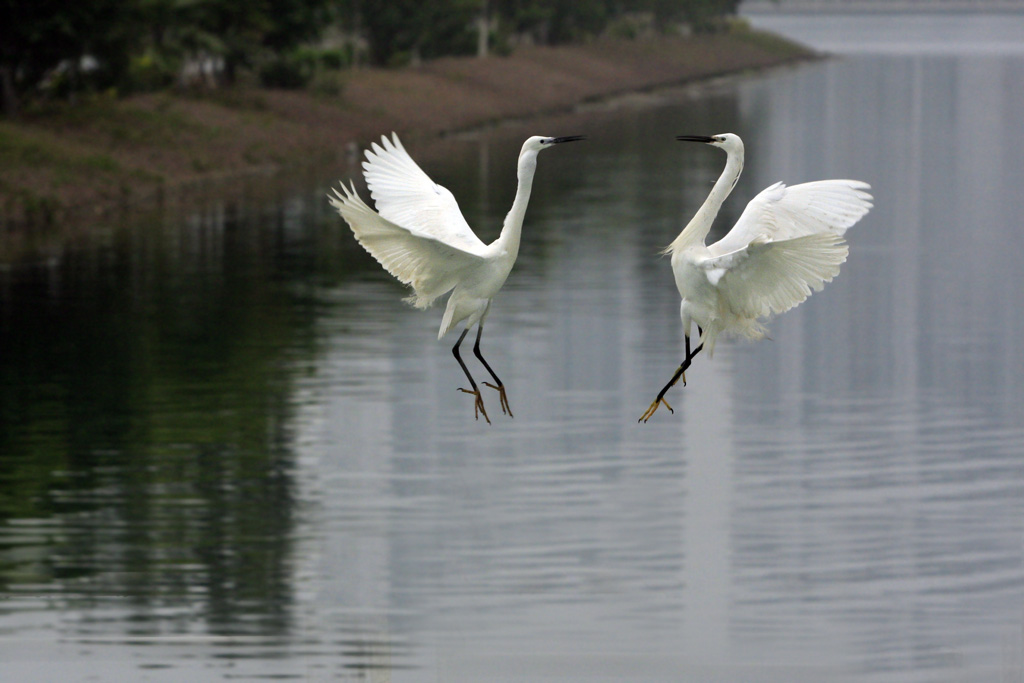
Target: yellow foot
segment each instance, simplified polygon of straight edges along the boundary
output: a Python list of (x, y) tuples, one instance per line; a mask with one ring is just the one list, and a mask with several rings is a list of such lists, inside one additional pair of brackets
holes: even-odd
[(509, 417), (514, 417), (510, 408), (505, 390), (504, 385), (497, 385), (497, 386), (485, 381), (483, 384), (499, 391), (501, 408), (504, 413), (509, 415)]
[(479, 415), (483, 414), (488, 424), (492, 424), (487, 414), (483, 403), (481, 393), (477, 390), (473, 390), (462, 388), (458, 388), (458, 390), (475, 396), (475, 406), (474, 404), (475, 419), (479, 420)]
[(646, 423), (653, 415), (656, 411), (662, 402), (674, 415), (674, 411), (668, 402), (662, 397), (660, 397), (655, 399), (645, 412), (637, 421)]

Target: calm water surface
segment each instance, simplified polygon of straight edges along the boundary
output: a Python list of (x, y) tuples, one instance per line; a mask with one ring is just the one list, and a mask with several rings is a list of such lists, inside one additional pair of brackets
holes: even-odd
[[(1024, 244), (1024, 55), (999, 53), (909, 54), (903, 51), (809, 64), (745, 82), (642, 98), (560, 119), (408, 148), (456, 197), (486, 242), (494, 238), (513, 195), (515, 157), (526, 134), (589, 134), (592, 140), (542, 155), (519, 262), (488, 321), (484, 352), (507, 385), (515, 419), (498, 415), (495, 393), (486, 394), (495, 425), (475, 422), (448, 340), (435, 342), (441, 307), (422, 314), (401, 303), (402, 292), (357, 245), (322, 198), (330, 177), (278, 198), (262, 190), (176, 218), (143, 219), (61, 244), (7, 239), (0, 283), (0, 670), (5, 680), (679, 681), (1020, 681), (1024, 673), (1024, 273), (1018, 263)], [(836, 282), (772, 324), (772, 342), (719, 344), (714, 359), (701, 358), (669, 397), (677, 412), (635, 422), (681, 359), (678, 301), (667, 260), (655, 257), (702, 201), (725, 160), (716, 150), (673, 143), (673, 135), (730, 132), (745, 137), (749, 162), (723, 217), (730, 220), (767, 183), (849, 176), (873, 183), (877, 207), (850, 232), (851, 256)]]

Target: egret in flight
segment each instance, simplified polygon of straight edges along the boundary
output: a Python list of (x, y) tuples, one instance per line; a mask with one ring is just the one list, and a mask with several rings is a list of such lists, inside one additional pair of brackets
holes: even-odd
[[(743, 168), (744, 146), (738, 135), (728, 133), (712, 136), (678, 136), (676, 140), (705, 143), (727, 152), (726, 167), (695, 216), (663, 253), (670, 254), (676, 286), (682, 298), (680, 309), (685, 345), (685, 357), (678, 369), (639, 420), (646, 422), (662, 403), (674, 412), (663, 396), (682, 376), (685, 387), (685, 372), (694, 357), (705, 347), (711, 357), (718, 334), (725, 333), (761, 340), (768, 330), (759, 320), (794, 308), (836, 276), (849, 251), (843, 233), (865, 215), (873, 205), (867, 182), (841, 179), (825, 180), (790, 186), (778, 181), (758, 194), (749, 203), (731, 230), (721, 239), (709, 246), (704, 243), (719, 209), (736, 184)], [(700, 343), (691, 350), (690, 334), (691, 323), (696, 324)]]
[(508, 277), (519, 252), (521, 230), (530, 195), (539, 152), (560, 143), (582, 140), (583, 136), (550, 137), (536, 136), (526, 139), (518, 159), (518, 189), (497, 240), (485, 245), (470, 228), (450, 191), (432, 181), (405, 150), (395, 133), (391, 139), (385, 136), (365, 152), (364, 176), (377, 210), (371, 209), (357, 194), (353, 185), (343, 186), (328, 199), (350, 226), (358, 242), (391, 274), (414, 291), (406, 300), (422, 310), (430, 306), (434, 300), (451, 290), (438, 334), (439, 340), (463, 320), (466, 326), (452, 350), (472, 389), (458, 389), (475, 397), (474, 413), (477, 420), (481, 413), (490, 424), (478, 385), (460, 356), (460, 346), (470, 329), (477, 324), (477, 333), (473, 351), (495, 382), (482, 382), (499, 392), (501, 410), (512, 418), (505, 387), (479, 351), (483, 325), (493, 299)]

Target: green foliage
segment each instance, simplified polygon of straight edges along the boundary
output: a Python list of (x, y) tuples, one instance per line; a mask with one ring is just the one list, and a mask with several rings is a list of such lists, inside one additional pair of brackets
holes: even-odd
[(379, 1), (365, 0), (360, 3), (362, 24), (369, 42), (371, 62), (386, 65), (401, 65), (421, 59), (456, 54), (471, 54), (476, 45), (472, 25), (480, 10), (480, 0), (434, 0), (430, 2), (419, 0), (393, 0)]
[(316, 40), (325, 23), (331, 0), (260, 0), (254, 3), (240, 3), (233, 0), (93, 0), (71, 3), (54, 0), (0, 0), (0, 78), (5, 108), (10, 115), (16, 112), (17, 99), (28, 94), (63, 97), (84, 91), (115, 88), (120, 92), (164, 88), (176, 81), (188, 60), (213, 59), (224, 66), (220, 73), (221, 82), (233, 83), (238, 69), (267, 61), (266, 55), (288, 54), (305, 41)]
[(720, 18), (736, 12), (739, 0), (591, 0), (585, 3), (572, 0), (491, 0), (487, 3), (493, 15), (500, 22), (499, 37), (524, 36), (533, 42), (544, 44), (554, 44), (580, 41), (599, 34), (605, 34), (632, 39), (640, 36), (654, 28), (663, 29), (678, 23), (686, 23), (699, 32), (721, 25)]
[[(187, 24), (196, 28), (193, 39), (214, 35), (220, 44), (212, 53), (223, 60), (222, 80), (228, 84), (234, 83), (239, 67), (254, 67), (264, 53), (279, 55), (289, 52), (304, 41), (316, 38), (323, 26), (328, 0), (264, 0), (254, 3), (241, 3), (234, 0), (197, 0), (186, 4), (184, 0), (178, 0), (182, 3), (181, 12)], [(276, 69), (280, 72), (288, 68), (277, 65)]]
[(646, 13), (641, 14), (627, 15), (616, 19), (609, 24), (605, 31), (608, 36), (618, 39), (635, 40), (655, 32), (655, 26), (653, 15)]
[(535, 42), (546, 44), (566, 43), (600, 33), (614, 17), (621, 13), (620, 4), (609, 0), (595, 0), (588, 2), (577, 2), (573, 0), (495, 0), (491, 6), (501, 22), (507, 22), (514, 34), (525, 35)]
[[(0, 0), (0, 92), (7, 115), (15, 115), (20, 97), (66, 98), (84, 92), (109, 90), (120, 94), (165, 88), (188, 79), (207, 86), (235, 84), (241, 70), (253, 71), (265, 86), (298, 88), (325, 81), (319, 74), (352, 65), (357, 44), (368, 44), (370, 62), (382, 65), (400, 65), (447, 55), (472, 54), (477, 50), (478, 31), (485, 30), (494, 51), (501, 55), (522, 41), (555, 44), (586, 40), (601, 33), (633, 38), (677, 22), (687, 23), (697, 32), (729, 29), (723, 17), (734, 13), (739, 0), (441, 0), (262, 0), (244, 3), (233, 0), (97, 0), (69, 3), (58, 0)], [(313, 48), (329, 26), (345, 49)]]
[(314, 61), (304, 55), (294, 52), (288, 54), (276, 55), (260, 67), (259, 74), (261, 84), (266, 87), (289, 89), (300, 89), (304, 87), (312, 80), (316, 66)]
[(127, 90), (136, 91), (154, 91), (169, 87), (174, 84), (181, 69), (182, 60), (167, 52), (161, 52), (151, 48), (131, 59), (125, 85)]
[(349, 51), (338, 49), (333, 49), (329, 50), (323, 50), (318, 52), (317, 57), (320, 64), (327, 69), (338, 70), (346, 67), (350, 65), (351, 55)]
[(729, 27), (725, 21), (726, 16), (735, 14), (740, 0), (689, 0), (680, 4), (679, 19), (687, 23), (698, 33), (717, 33), (727, 31)]
[(16, 106), (15, 97), (31, 90), (40, 89), (64, 93), (107, 88), (125, 79), (132, 54), (138, 49), (140, 38), (137, 29), (140, 20), (142, 0), (92, 0), (80, 3), (66, 3), (55, 0), (39, 0), (35, 2), (22, 2), (18, 0), (0, 0), (0, 72), (5, 80), (3, 92), (5, 110), (12, 114)]
[(308, 47), (300, 47), (287, 53), (276, 54), (262, 64), (259, 70), (260, 81), (263, 86), (276, 88), (295, 89), (310, 87), (319, 94), (336, 95), (341, 91), (341, 78), (339, 72), (343, 67), (349, 66), (350, 53), (340, 49), (319, 49)]

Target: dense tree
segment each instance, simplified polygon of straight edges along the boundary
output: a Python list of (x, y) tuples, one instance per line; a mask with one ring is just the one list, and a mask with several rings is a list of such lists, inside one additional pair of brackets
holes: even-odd
[(592, 0), (584, 3), (572, 0), (490, 0), (491, 10), (504, 25), (509, 33), (528, 36), (536, 43), (555, 44), (575, 41), (604, 32), (613, 21), (629, 15), (649, 15), (656, 27), (663, 29), (678, 22), (689, 24), (695, 30), (700, 31), (711, 27), (713, 18), (735, 13), (739, 0)]
[[(686, 2), (673, 3), (678, 5), (679, 9), (673, 18), (686, 22), (697, 31), (714, 30), (721, 22), (717, 20), (724, 16), (735, 14), (740, 0), (686, 0)], [(655, 0), (656, 4), (672, 4), (665, 0), (659, 3)]]
[(612, 17), (621, 13), (621, 4), (610, 0), (595, 0), (583, 3), (572, 0), (494, 0), (494, 9), (500, 20), (505, 21), (512, 34), (528, 35), (536, 42), (544, 44), (555, 44), (568, 42), (601, 32)]
[(475, 50), (474, 22), (481, 9), (481, 0), (433, 0), (427, 3), (420, 0), (363, 0), (359, 5), (362, 24), (369, 42), (371, 60), (377, 64), (400, 63), (449, 54), (467, 54)]
[(716, 27), (716, 18), (734, 12), (739, 0), (447, 0), (254, 0), (242, 4), (234, 0), (93, 0), (71, 3), (60, 0), (0, 0), (0, 94), (6, 114), (15, 115), (19, 96), (42, 89), (51, 94), (71, 94), (84, 89), (115, 87), (120, 92), (172, 84), (188, 61), (207, 60), (220, 66), (221, 83), (232, 84), (239, 69), (287, 63), (299, 46), (316, 41), (327, 24), (336, 23), (344, 35), (366, 38), (373, 64), (399, 64), (451, 54), (486, 53), (486, 34), (496, 25), (501, 35), (525, 37), (542, 44), (566, 43), (602, 33), (615, 21), (627, 15), (650, 17), (659, 28), (682, 20), (698, 31)]
[(323, 28), (330, 0), (253, 0), (243, 3), (232, 0), (197, 0), (183, 6), (182, 15), (185, 23), (198, 29), (199, 35), (215, 36), (218, 42), (209, 44), (217, 46), (224, 65), (224, 81), (229, 84), (234, 83), (238, 67), (252, 67), (263, 53), (274, 53), (291, 49), (304, 41), (314, 39)]
[[(40, 84), (45, 78), (49, 78), (52, 86), (73, 91), (81, 88), (87, 82), (102, 87), (116, 82), (126, 74), (130, 56), (138, 44), (136, 29), (141, 15), (139, 2), (132, 0), (93, 0), (89, 2), (69, 3), (53, 0), (22, 2), (18, 0), (1, 0), (0, 5), (0, 75), (5, 111), (10, 115), (16, 113), (18, 95)], [(92, 57), (96, 62), (84, 62), (86, 56)]]

